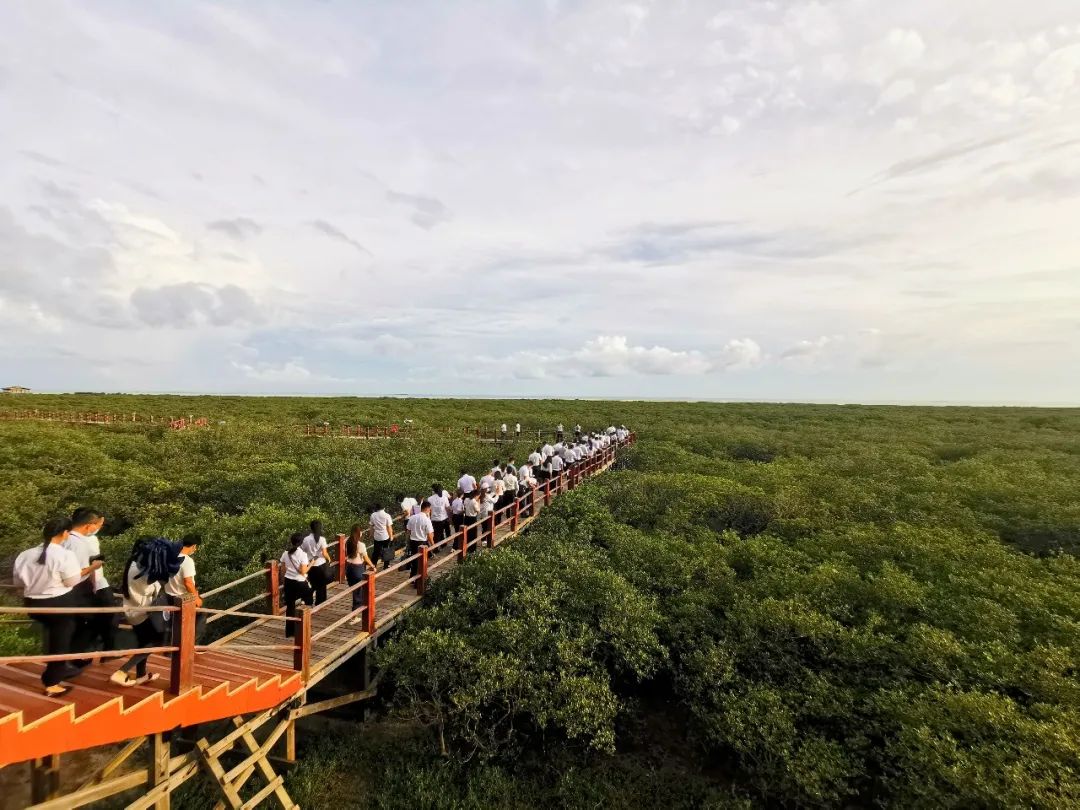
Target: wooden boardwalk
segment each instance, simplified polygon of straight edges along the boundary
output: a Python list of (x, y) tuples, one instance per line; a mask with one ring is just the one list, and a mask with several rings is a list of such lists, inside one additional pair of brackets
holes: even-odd
[[(0, 657), (0, 767), (31, 760), (37, 810), (66, 810), (142, 786), (147, 792), (128, 809), (167, 808), (171, 791), (203, 769), (215, 779), (230, 808), (255, 807), (273, 794), (283, 808), (294, 807), (269, 761), (270, 750), (284, 735), (287, 760), (295, 758), (295, 720), (373, 695), (366, 681), (358, 691), (310, 704), (306, 694), (341, 665), (370, 646), (421, 600), (428, 586), (477, 554), (488, 553), (524, 530), (559, 495), (609, 468), (616, 458), (615, 446), (595, 455), (555, 481), (521, 495), (471, 528), (466, 544), (459, 533), (408, 557), (399, 552), (396, 561), (351, 588), (344, 582), (344, 536), (339, 535), (334, 564), (339, 580), (330, 584), (327, 601), (312, 608), (302, 606), (294, 619), (284, 617), (276, 563), (202, 595), (209, 600), (264, 577), (268, 588), (225, 609), (196, 608), (193, 597), (185, 597), (180, 606), (170, 608), (172, 632), (166, 646), (153, 649), (147, 666), (159, 679), (144, 686), (122, 687), (109, 679), (133, 649), (88, 667), (70, 683), (73, 689), (59, 698), (42, 695), (40, 678), (45, 656)], [(127, 741), (123, 749), (79, 790), (58, 798), (59, 756), (66, 752)], [(202, 738), (192, 753), (172, 755), (171, 731), (229, 719), (236, 728), (216, 739)], [(217, 619), (246, 620), (242, 626), (207, 645), (196, 644), (196, 613)], [(151, 754), (145, 767), (117, 777), (116, 771), (145, 741)], [(262, 788), (246, 800), (240, 792), (255, 773), (261, 774)], [(223, 756), (236, 754), (241, 745), (242, 764), (229, 767)], [(273, 729), (259, 741), (254, 732), (269, 723)], [(287, 621), (297, 630), (291, 640), (284, 635)], [(22, 608), (0, 608), (0, 613), (25, 613)], [(90, 612), (120, 612), (122, 608), (94, 608)], [(89, 612), (78, 609), (45, 609), (55, 612)]]
[[(345, 660), (393, 627), (404, 613), (423, 599), (414, 582), (410, 583), (408, 567), (400, 550), (395, 564), (377, 576), (375, 632), (371, 634), (365, 625), (362, 607), (359, 615), (344, 620), (354, 609), (352, 597), (342, 594), (349, 586), (335, 581), (329, 585), (327, 607), (311, 612), (311, 667), (306, 683), (308, 687), (315, 685)], [(211, 646), (239, 652), (246, 646), (261, 648), (242, 652), (245, 656), (266, 664), (281, 667), (293, 667), (294, 657), (292, 651), (268, 648), (285, 642), (284, 631), (279, 623), (262, 620), (256, 620), (215, 642)], [(464, 562), (460, 552), (453, 548), (453, 538), (429, 558), (427, 581), (435, 581), (445, 576), (456, 566)], [(508, 521), (496, 525), (494, 545), (489, 544), (486, 535), (482, 538), (484, 552), (490, 550), (523, 531), (535, 517), (520, 518), (516, 531)], [(471, 539), (468, 552), (475, 555), (480, 541)]]

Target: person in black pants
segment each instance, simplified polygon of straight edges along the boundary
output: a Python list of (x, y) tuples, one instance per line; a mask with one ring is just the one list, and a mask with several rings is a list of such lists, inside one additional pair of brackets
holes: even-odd
[(309, 560), (311, 567), (307, 578), (314, 593), (314, 604), (320, 604), (327, 600), (327, 589), (331, 578), (330, 569), (331, 560), (329, 556), (327, 539), (323, 536), (323, 528), (320, 520), (313, 520), (310, 524), (311, 533), (303, 538), (302, 547)]
[[(99, 560), (81, 568), (75, 555), (63, 546), (69, 535), (71, 523), (67, 518), (56, 518), (47, 522), (42, 529), (43, 545), (23, 551), (16, 559), (13, 568), (13, 582), (21, 587), (30, 618), (42, 624), (44, 631), (44, 653), (48, 655), (60, 655), (84, 651), (89, 641), (89, 625), (77, 614), (57, 614), (35, 613), (32, 608), (75, 608), (84, 606), (73, 588), (84, 577), (94, 574), (101, 565)], [(46, 696), (57, 696), (66, 693), (71, 687), (60, 683), (79, 674), (82, 670), (80, 666), (66, 661), (47, 662), (42, 678)]]
[[(282, 554), (280, 560), (284, 573), (283, 583), (286, 612), (286, 617), (295, 618), (297, 601), (301, 601), (309, 606), (313, 605), (313, 592), (307, 578), (311, 565), (309, 557), (301, 547), (305, 538), (299, 533), (295, 533), (290, 536), (290, 548)], [(286, 620), (285, 633), (286, 637), (292, 637), (295, 633), (296, 622)]]
[[(72, 528), (64, 546), (75, 555), (82, 567), (96, 560), (103, 560), (98, 534), (105, 522), (104, 515), (98, 509), (86, 506), (75, 509), (71, 517)], [(101, 571), (97, 571), (83, 580), (75, 589), (77, 595), (86, 607), (117, 607), (117, 601), (109, 584)], [(102, 613), (98, 614), (88, 614), (84, 620), (89, 626), (88, 649), (100, 639), (103, 652), (116, 649), (115, 636), (119, 618), (119, 613)]]
[[(364, 526), (358, 523), (353, 525), (346, 543), (346, 565), (345, 574), (347, 583), (350, 588), (365, 581), (367, 573), (375, 570), (375, 565), (368, 555), (366, 545), (363, 541)], [(352, 592), (352, 610), (355, 611), (366, 605), (367, 597), (367, 585), (362, 585)], [(352, 623), (359, 623), (361, 616), (356, 616)]]

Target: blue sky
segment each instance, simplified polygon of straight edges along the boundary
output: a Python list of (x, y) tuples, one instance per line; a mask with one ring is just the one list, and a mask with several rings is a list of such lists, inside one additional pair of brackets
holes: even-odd
[(801, 400), (1080, 403), (1080, 16), (1074, 0), (999, 0), (639, 2), (191, 3), (27, 0), (0, 5), (0, 384), (64, 390), (741, 398)]

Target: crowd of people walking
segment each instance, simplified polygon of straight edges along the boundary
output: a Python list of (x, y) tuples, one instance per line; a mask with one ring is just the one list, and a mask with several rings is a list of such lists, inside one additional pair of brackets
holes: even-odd
[[(93, 507), (80, 507), (69, 517), (50, 519), (42, 529), (42, 543), (19, 554), (12, 569), (15, 585), (21, 589), (28, 615), (44, 628), (44, 654), (71, 659), (48, 661), (41, 677), (46, 696), (62, 696), (85, 668), (115, 649), (120, 612), (99, 609), (121, 606), (140, 649), (166, 646), (172, 612), (188, 594), (201, 607), (194, 558), (202, 540), (194, 534), (175, 542), (164, 538), (142, 538), (135, 543), (123, 568), (119, 595), (115, 594), (102, 569), (104, 559), (97, 534), (105, 523), (105, 514)], [(367, 523), (353, 523), (345, 543), (345, 578), (351, 587), (365, 582), (367, 572), (392, 566), (395, 558), (395, 518), (386, 507), (396, 508), (404, 531), (406, 556), (413, 556), (409, 576), (417, 576), (417, 553), (423, 546), (434, 547), (455, 533), (454, 550), (476, 540), (487, 517), (549, 481), (556, 485), (577, 466), (631, 435), (624, 425), (586, 434), (576, 425), (572, 439), (566, 438), (559, 424), (554, 443), (543, 441), (519, 463), (514, 456), (494, 460), (491, 468), (478, 480), (463, 468), (453, 492), (434, 482), (426, 495), (397, 494), (393, 504), (372, 503)], [(334, 567), (322, 521), (311, 521), (308, 533), (293, 533), (279, 559), (286, 616), (293, 617), (299, 604), (316, 605), (326, 601)], [(148, 652), (131, 655), (109, 678), (120, 686), (144, 685), (157, 677), (147, 669)], [(364, 605), (363, 587), (353, 589), (353, 610)], [(199, 613), (195, 632), (199, 635), (205, 614)], [(286, 636), (292, 635), (295, 622), (285, 622)]]

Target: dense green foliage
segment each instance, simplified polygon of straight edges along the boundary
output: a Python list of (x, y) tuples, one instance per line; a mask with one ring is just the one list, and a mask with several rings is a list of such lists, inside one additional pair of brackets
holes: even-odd
[[(642, 440), (612, 472), (559, 499), (523, 537), (498, 553), (476, 557), (436, 585), (430, 600), (380, 656), (386, 693), (397, 715), (431, 733), (379, 752), (357, 741), (356, 765), (333, 744), (309, 748), (289, 787), (316, 806), (332, 770), (363, 772), (362, 807), (731, 806), (741, 801), (801, 806), (973, 807), (1080, 806), (1080, 412), (1066, 410), (891, 408), (705, 404), (208, 399), (190, 402), (103, 398), (91, 408), (208, 415), (215, 427), (192, 432), (0, 423), (0, 549), (5, 555), (31, 543), (43, 517), (85, 501), (101, 505), (111, 517), (105, 549), (116, 557), (136, 532), (201, 530), (209, 539), (201, 570), (222, 581), (251, 568), (306, 519), (320, 514), (338, 531), (358, 517), (370, 499), (452, 478), (461, 462), (480, 470), (494, 451), (441, 428), (519, 420), (524, 424), (627, 422)], [(412, 439), (371, 443), (300, 437), (290, 424), (324, 421), (376, 424), (415, 419)], [(44, 401), (39, 407), (81, 407)]]

